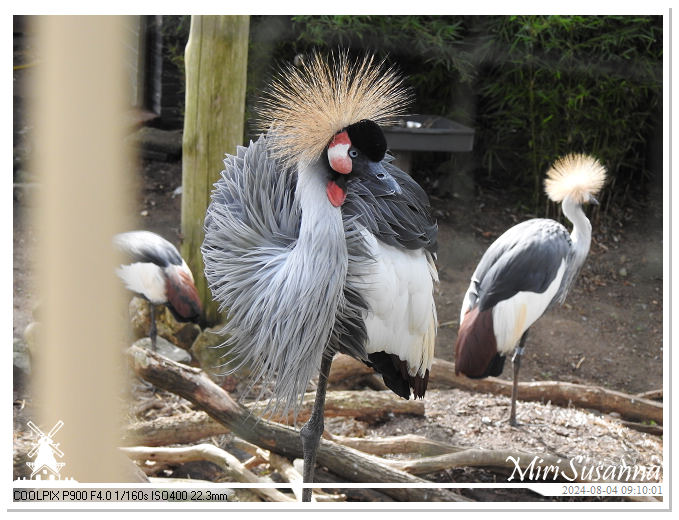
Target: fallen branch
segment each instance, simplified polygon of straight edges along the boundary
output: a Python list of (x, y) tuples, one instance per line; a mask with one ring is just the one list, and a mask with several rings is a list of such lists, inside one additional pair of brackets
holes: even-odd
[(329, 388), (340, 389), (349, 389), (354, 388), (360, 385), (368, 387), (375, 390), (383, 391), (388, 389), (380, 375), (376, 373), (364, 363), (358, 362), (353, 358), (344, 354), (337, 354), (333, 360), (328, 382)]
[(535, 456), (542, 466), (556, 466), (560, 464), (567, 468), (567, 461), (547, 454), (532, 454), (517, 452), (513, 450), (498, 450), (467, 449), (454, 453), (411, 460), (391, 460), (387, 462), (393, 467), (417, 475), (428, 474), (459, 467), (481, 467), (495, 469), (516, 469), (516, 464), (512, 461), (518, 461), (522, 470)]
[(175, 444), (190, 444), (203, 440), (212, 436), (224, 434), (229, 432), (228, 428), (214, 420), (203, 411), (194, 411), (172, 416), (163, 416), (147, 421), (138, 421), (126, 426), (122, 436), (122, 443), (127, 446), (141, 445), (148, 446), (165, 446)]
[(653, 400), (657, 400), (662, 401), (663, 399), (663, 389), (662, 388), (639, 393), (635, 395), (641, 398)]
[(232, 447), (240, 450), (254, 457), (259, 457), (259, 453), (260, 447), (238, 437), (233, 437), (229, 443)]
[[(260, 451), (267, 453), (260, 455), (267, 460), (271, 468), (276, 471), (288, 482), (292, 484), (298, 484), (303, 482), (303, 477), (293, 466), (289, 460), (283, 457), (269, 451), (260, 449)], [(292, 490), (298, 500), (302, 500), (302, 487), (293, 487)], [(318, 492), (313, 492), (312, 501), (318, 499)]]
[[(394, 502), (398, 500), (382, 492), (384, 488), (354, 487), (342, 489), (342, 495), (346, 495), (348, 501), (365, 503), (368, 502)], [(329, 489), (340, 489), (345, 481), (323, 467), (316, 467), (316, 473), (320, 481), (324, 482), (324, 486)], [(299, 473), (303, 473), (303, 459), (294, 459), (293, 465)]]
[[(550, 401), (555, 405), (595, 409), (604, 412), (616, 412), (629, 419), (638, 421), (651, 420), (662, 425), (663, 405), (651, 399), (658, 398), (658, 390), (638, 395), (631, 395), (601, 387), (554, 381), (543, 382), (519, 382), (519, 399), (523, 401)], [(441, 385), (479, 393), (488, 393), (511, 396), (512, 382), (493, 377), (482, 379), (471, 379), (461, 375), (455, 375), (455, 364), (435, 357), (430, 374), (430, 386)], [(359, 361), (345, 355), (339, 363), (340, 369), (334, 376), (331, 369), (331, 380), (352, 372), (362, 375), (371, 370)]]
[(345, 384), (349, 383), (354, 384), (359, 381), (375, 374), (372, 368), (361, 362), (345, 354), (338, 354), (334, 357), (327, 383), (331, 385), (340, 383)]
[[(553, 381), (543, 382), (520, 382), (518, 386), (518, 399), (524, 401), (550, 401), (556, 405), (595, 409), (604, 412), (618, 412), (621, 416), (634, 420), (652, 420), (662, 425), (663, 415), (663, 409), (662, 404), (642, 397), (631, 395), (601, 387)], [(439, 384), (443, 383), (460, 389), (482, 393), (490, 393), (511, 396), (512, 383), (495, 377), (489, 377), (485, 379), (470, 379), (464, 376), (456, 376), (454, 363), (435, 358), (430, 375), (430, 381)]]
[(383, 437), (378, 439), (372, 438), (364, 438), (348, 437), (330, 434), (326, 431), (323, 436), (336, 443), (356, 449), (360, 451), (374, 455), (415, 453), (421, 456), (432, 456), (455, 452), (463, 450), (463, 448), (431, 440), (424, 437), (410, 434), (401, 436), (397, 436)]
[[(301, 484), (303, 481), (303, 476), (288, 459), (267, 450), (259, 450), (265, 451), (270, 467), (277, 472), (283, 478), (288, 482), (292, 484), (296, 483)], [(326, 493), (319, 489), (313, 489), (312, 501), (321, 502), (333, 502), (346, 501), (346, 495), (338, 494), (332, 494)], [(301, 501), (302, 499), (302, 487), (293, 487), (292, 490), (296, 497)]]
[[(290, 458), (302, 458), (301, 440), (298, 432), (290, 427), (255, 417), (246, 409), (238, 404), (221, 388), (199, 369), (175, 363), (151, 351), (132, 346), (128, 350), (128, 357), (133, 369), (139, 376), (157, 386), (182, 396), (204, 410), (216, 420), (228, 427), (234, 434), (254, 444)], [(324, 465), (348, 481), (361, 482), (419, 483), (428, 482), (405, 472), (393, 469), (376, 457), (321, 439), (317, 457), (318, 464)], [(382, 491), (402, 501), (469, 501), (453, 491), (438, 488), (389, 488)]]
[[(538, 474), (538, 479), (545, 482), (549, 481), (590, 482), (582, 477), (590, 475), (590, 469), (597, 464), (587, 459), (568, 459), (545, 453), (534, 453), (520, 452), (513, 450), (495, 450), (467, 449), (459, 452), (433, 457), (427, 457), (415, 460), (391, 460), (387, 462), (393, 467), (417, 475), (423, 475), (460, 467), (480, 467), (499, 470), (510, 473), (507, 481), (522, 482), (522, 475)], [(617, 483), (621, 482), (614, 479), (597, 478), (596, 482)], [(534, 466), (530, 469), (532, 461)], [(533, 476), (529, 479), (535, 481)]]
[[(235, 457), (229, 453), (211, 444), (200, 444), (195, 446), (166, 448), (152, 447), (136, 447), (120, 448), (124, 453), (134, 460), (143, 461), (149, 460), (159, 462), (182, 463), (196, 461), (210, 461), (221, 467), (228, 476), (235, 481), (250, 483), (259, 483), (270, 482), (270, 480), (262, 479), (249, 470)], [(253, 492), (270, 501), (283, 502), (295, 501), (294, 499), (273, 488), (252, 488)]]
[[(201, 411), (191, 411), (179, 415), (158, 417), (148, 421), (138, 421), (126, 427), (122, 439), (124, 445), (166, 446), (173, 444), (191, 444), (215, 435), (227, 434), (230, 430)], [(326, 406), (326, 417), (353, 417), (371, 423), (387, 419), (389, 414), (402, 415), (416, 415), (423, 416), (425, 409), (423, 401), (406, 400), (396, 397), (391, 391), (331, 391), (327, 393)], [(297, 417), (298, 424), (308, 420), (313, 405), (314, 393), (308, 393), (304, 398), (303, 404)], [(265, 404), (257, 403), (247, 407), (256, 414), (264, 410)], [(288, 418), (274, 417), (269, 419), (279, 422), (294, 422), (290, 415)]]
[(317, 502), (346, 502), (348, 497), (344, 494), (334, 494), (321, 492), (317, 493), (314, 489), (315, 497), (312, 498)]
[[(268, 450), (263, 449), (240, 438), (236, 437), (232, 440), (231, 445), (253, 456), (250, 460), (253, 467), (265, 463), (275, 470), (289, 483), (301, 483), (303, 480), (301, 473), (297, 471), (289, 460), (274, 453)], [(344, 500), (338, 495), (331, 495), (323, 493), (321, 490), (313, 489), (312, 501), (339, 501)], [(301, 501), (301, 488), (293, 487), (292, 490), (296, 497)]]
[(262, 464), (267, 463), (267, 459), (262, 458), (260, 455), (255, 455), (243, 463), (244, 467), (245, 467), (250, 470)]
[(641, 423), (634, 422), (628, 421), (620, 421), (621, 424), (626, 427), (632, 429), (645, 433), (658, 436), (663, 436), (663, 427), (658, 425)]
[[(392, 415), (416, 415), (423, 416), (425, 411), (424, 401), (420, 400), (407, 400), (400, 398), (390, 391), (376, 391), (372, 390), (352, 391), (328, 391), (326, 395), (325, 408), (325, 417), (353, 417), (359, 420), (371, 423), (383, 421)], [(309, 392), (304, 395), (301, 407), (296, 418), (298, 423), (306, 422), (310, 416), (313, 408), (315, 393)], [(266, 403), (259, 402), (247, 407), (258, 415), (265, 412)], [(278, 416), (268, 417), (272, 421), (294, 423), (294, 417), (291, 412), (287, 417)]]

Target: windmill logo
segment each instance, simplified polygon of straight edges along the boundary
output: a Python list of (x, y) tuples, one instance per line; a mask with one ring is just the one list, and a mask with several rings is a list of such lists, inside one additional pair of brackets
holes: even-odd
[(30, 479), (35, 480), (61, 480), (60, 471), (66, 463), (61, 462), (57, 462), (56, 457), (62, 458), (64, 454), (59, 447), (59, 443), (55, 443), (53, 439), (54, 435), (63, 427), (64, 423), (60, 419), (46, 435), (38, 426), (36, 426), (33, 422), (29, 420), (27, 426), (39, 437), (29, 452), (27, 457), (35, 457), (34, 462), (25, 462), (32, 471)]

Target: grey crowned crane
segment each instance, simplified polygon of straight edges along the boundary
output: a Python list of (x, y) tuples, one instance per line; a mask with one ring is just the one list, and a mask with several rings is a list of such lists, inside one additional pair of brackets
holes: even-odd
[(500, 375), (504, 366), (505, 356), (513, 350), (513, 386), (509, 423), (516, 427), (516, 403), (520, 362), (529, 328), (554, 302), (563, 303), (572, 284), (583, 264), (590, 248), (591, 225), (583, 210), (583, 203), (597, 203), (595, 196), (605, 183), (605, 169), (595, 158), (579, 154), (572, 154), (557, 160), (548, 172), (545, 182), (546, 193), (551, 200), (561, 203), (563, 213), (574, 225), (570, 235), (564, 226), (551, 219), (532, 219), (512, 227), (499, 237), (486, 251), (473, 274), (462, 305), (459, 331), (455, 346), (456, 371), (474, 379)]
[(149, 335), (154, 351), (156, 347), (157, 329), (155, 315), (155, 306), (164, 304), (179, 321), (193, 321), (201, 319), (202, 307), (190, 269), (173, 244), (162, 237), (149, 231), (131, 231), (115, 235), (113, 242), (124, 255), (125, 261), (117, 270), (117, 274), (127, 289), (143, 297), (149, 301), (151, 323)]
[[(433, 261), (438, 228), (430, 213), (429, 199), (419, 185), (390, 162), (381, 125), (395, 120), (408, 98), (397, 73), (368, 57), (353, 64), (344, 53), (327, 60), (316, 54), (298, 68), (288, 67), (272, 84), (262, 110), (264, 136), (226, 157), (220, 180), (216, 183), (205, 219), (205, 238), (202, 249), (208, 283), (221, 309), (229, 309), (226, 331), (233, 352), (252, 369), (251, 384), (264, 383), (273, 390), (272, 409), (297, 410), (310, 379), (319, 374), (313, 413), (300, 432), (304, 456), (304, 482), (312, 483), (317, 450), (322, 432), (326, 385), (333, 356), (341, 351), (375, 368), (390, 389), (405, 399), (424, 397), (433, 357), (437, 323), (432, 289), (438, 277)], [(311, 500), (311, 488), (304, 488), (303, 501)]]

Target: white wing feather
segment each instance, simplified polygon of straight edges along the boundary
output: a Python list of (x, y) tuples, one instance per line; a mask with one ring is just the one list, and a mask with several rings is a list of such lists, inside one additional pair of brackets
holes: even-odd
[(438, 281), (437, 273), (430, 254), (424, 250), (414, 250), (400, 249), (380, 242), (370, 233), (366, 231), (364, 236), (376, 261), (371, 264), (371, 272), (365, 279), (370, 281), (363, 294), (369, 309), (365, 319), (368, 336), (367, 353), (382, 351), (396, 355), (407, 362), (410, 375), (424, 376), (426, 370), (430, 369), (433, 361), (437, 323), (436, 310), (433, 297), (434, 282)]

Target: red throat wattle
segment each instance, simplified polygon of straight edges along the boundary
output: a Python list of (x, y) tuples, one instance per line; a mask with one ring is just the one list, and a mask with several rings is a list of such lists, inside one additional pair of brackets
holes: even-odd
[(340, 207), (344, 202), (346, 198), (346, 191), (339, 186), (338, 184), (331, 180), (328, 183), (326, 187), (327, 196), (332, 205), (336, 207)]
[[(329, 164), (333, 171), (342, 175), (346, 175), (350, 173), (353, 167), (351, 159), (349, 155), (349, 149), (351, 146), (351, 141), (346, 130), (335, 135), (329, 145), (327, 151)], [(336, 183), (335, 180), (330, 180), (326, 187), (327, 196), (332, 205), (339, 208), (344, 202), (346, 198), (345, 182)]]

